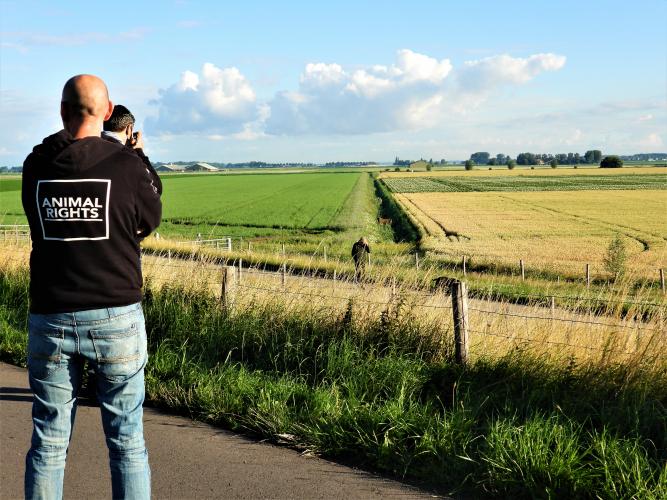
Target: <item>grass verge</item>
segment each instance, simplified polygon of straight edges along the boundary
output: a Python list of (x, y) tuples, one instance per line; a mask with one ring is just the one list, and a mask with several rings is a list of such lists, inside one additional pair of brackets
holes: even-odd
[[(447, 337), (432, 334), (434, 327), (406, 313), (359, 321), (349, 312), (337, 316), (313, 304), (297, 310), (269, 300), (226, 313), (214, 298), (194, 288), (180, 287), (154, 289), (148, 286), (144, 305), (151, 355), (146, 374), (148, 396), (154, 404), (225, 427), (292, 444), (403, 478), (421, 481), (439, 491), (477, 496), (514, 496), (522, 498), (665, 498), (667, 491), (667, 367), (654, 363), (624, 365), (607, 363), (563, 364), (517, 351), (498, 359), (478, 359), (465, 371), (451, 363)], [(2, 359), (21, 364), (24, 359), (27, 312), (27, 277), (25, 271), (1, 271), (0, 276), (0, 315)]]

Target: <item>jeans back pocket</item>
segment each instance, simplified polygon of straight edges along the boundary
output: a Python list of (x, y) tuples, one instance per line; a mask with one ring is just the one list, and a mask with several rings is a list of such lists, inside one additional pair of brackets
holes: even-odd
[(52, 375), (61, 365), (62, 355), (62, 347), (64, 340), (64, 329), (52, 327), (33, 327), (29, 328), (28, 349), (28, 368), (31, 375), (35, 378), (41, 380), (46, 379)]
[(121, 328), (102, 328), (88, 330), (95, 350), (97, 365), (97, 372), (108, 380), (114, 382), (124, 381), (139, 371), (143, 366), (145, 355), (140, 335), (140, 326), (137, 322)]

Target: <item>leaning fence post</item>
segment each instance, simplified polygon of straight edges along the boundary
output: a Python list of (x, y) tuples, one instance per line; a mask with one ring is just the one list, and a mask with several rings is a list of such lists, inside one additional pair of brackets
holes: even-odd
[(234, 279), (235, 270), (232, 266), (223, 265), (221, 268), (222, 273), (221, 288), (221, 302), (222, 308), (229, 312), (231, 309), (233, 301), (233, 297)]
[(659, 270), (660, 278), (660, 284), (662, 293), (664, 294), (666, 290), (665, 285), (665, 280), (664, 269), (660, 268)]
[(586, 286), (587, 288), (590, 287), (590, 264), (587, 263), (586, 266), (585, 270), (586, 278)]
[(520, 269), (522, 281), (525, 280), (525, 265), (523, 259), (520, 259)]
[(467, 257), (464, 255), (462, 258), (462, 262), (463, 274), (464, 278), (467, 274)]
[(453, 280), (450, 286), (454, 324), (455, 348), (455, 359), (457, 363), (464, 366), (467, 364), (468, 354), (468, 312), (467, 287), (465, 282), (457, 280)]

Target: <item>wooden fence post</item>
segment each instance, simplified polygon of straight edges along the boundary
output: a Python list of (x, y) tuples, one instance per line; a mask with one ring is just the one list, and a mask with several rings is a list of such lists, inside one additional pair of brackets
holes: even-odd
[(465, 254), (462, 259), (463, 276), (466, 277), (467, 273), (467, 258)]
[(327, 262), (327, 247), (325, 246), (324, 245), (323, 252), (324, 261)]
[(233, 266), (222, 265), (221, 269), (222, 273), (221, 290), (221, 306), (228, 312), (230, 311), (233, 304), (234, 280), (235, 270)]
[(367, 255), (367, 263), (370, 268), (371, 265), (371, 255), (369, 252)]
[(419, 268), (419, 257), (418, 252), (415, 252), (415, 265), (418, 270)]
[(171, 260), (171, 249), (168, 249), (167, 252), (167, 256), (169, 263)]
[(242, 277), (242, 273), (243, 263), (242, 258), (239, 258), (238, 267), (238, 282), (241, 283)]
[(590, 264), (587, 263), (586, 266), (585, 270), (586, 278), (586, 286), (587, 288), (590, 287)]
[(252, 242), (250, 241), (248, 241), (248, 252), (250, 253), (252, 250)]
[(286, 244), (282, 243), (282, 255), (285, 256), (285, 245)]
[(662, 269), (659, 269), (660, 281), (661, 290), (663, 294), (664, 294), (666, 290), (665, 285), (665, 278), (664, 269), (660, 268)]
[(333, 281), (334, 287), (337, 279), (337, 273), (336, 269), (334, 269), (333, 274)]
[(231, 252), (232, 250), (232, 241), (230, 237), (228, 237), (227, 239), (226, 237), (226, 242), (227, 250)]
[(520, 259), (520, 269), (522, 281), (525, 280), (525, 265), (523, 259)]
[(465, 282), (457, 280), (453, 280), (450, 287), (452, 300), (452, 306), (454, 325), (455, 347), (455, 358), (457, 363), (464, 366), (467, 364), (468, 354), (468, 314), (467, 287)]
[(550, 308), (551, 314), (552, 326), (555, 319), (555, 298), (556, 297), (552, 296), (550, 298)]
[(281, 271), (282, 283), (282, 287), (285, 288), (286, 284), (286, 273), (287, 275), (286, 268), (286, 263), (284, 263), (283, 262)]

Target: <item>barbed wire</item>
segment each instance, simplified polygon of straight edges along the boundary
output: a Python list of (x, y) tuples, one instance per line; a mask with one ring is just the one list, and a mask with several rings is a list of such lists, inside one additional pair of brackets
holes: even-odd
[(516, 314), (508, 312), (494, 311), (472, 307), (469, 306), (468, 309), (476, 312), (488, 314), (522, 318), (527, 319), (554, 321), (585, 324), (609, 327), (614, 328), (625, 328), (646, 331), (664, 331), (660, 328), (649, 328), (633, 325), (615, 324), (581, 320), (572, 318), (563, 318), (539, 316)]

